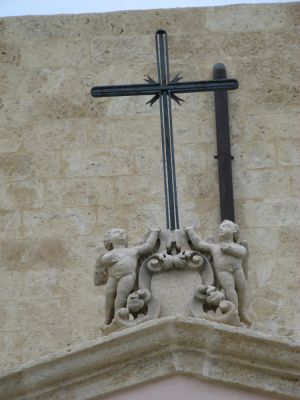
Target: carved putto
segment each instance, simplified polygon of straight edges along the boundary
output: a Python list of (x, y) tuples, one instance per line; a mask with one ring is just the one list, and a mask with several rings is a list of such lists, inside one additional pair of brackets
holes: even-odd
[(107, 251), (99, 257), (96, 263), (94, 278), (95, 285), (106, 284), (105, 291), (105, 324), (101, 327), (104, 333), (136, 325), (145, 321), (165, 316), (178, 315), (188, 317), (201, 318), (237, 326), (250, 325), (251, 322), (246, 312), (246, 290), (248, 249), (247, 242), (238, 242), (239, 229), (236, 223), (225, 219), (219, 226), (219, 239), (218, 243), (211, 237), (205, 240), (198, 236), (193, 226), (173, 231), (167, 230), (152, 229), (143, 244), (128, 248), (128, 236), (122, 229), (112, 229), (105, 236), (104, 245)]

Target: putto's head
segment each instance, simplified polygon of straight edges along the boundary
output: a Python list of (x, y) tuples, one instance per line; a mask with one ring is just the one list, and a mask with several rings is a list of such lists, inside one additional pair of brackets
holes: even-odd
[(105, 236), (104, 240), (104, 244), (105, 248), (109, 251), (113, 249), (114, 247), (118, 246), (122, 246), (127, 247), (128, 245), (128, 237), (126, 233), (123, 229), (110, 229)]
[(234, 242), (237, 242), (239, 235), (239, 226), (233, 222), (229, 220), (225, 220), (220, 224), (219, 229), (219, 236), (220, 240), (233, 239)]

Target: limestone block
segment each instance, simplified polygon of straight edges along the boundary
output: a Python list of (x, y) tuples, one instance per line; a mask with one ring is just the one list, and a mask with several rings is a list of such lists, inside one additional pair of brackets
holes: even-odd
[(31, 158), (32, 168), (34, 176), (38, 178), (45, 178), (43, 177), (53, 178), (60, 177), (61, 173), (61, 164), (60, 155), (58, 151), (42, 151), (44, 152), (29, 153)]
[(48, 67), (69, 67), (67, 66), (83, 67), (87, 65), (89, 60), (89, 49), (87, 41), (81, 40), (79, 39), (62, 41), (57, 39), (48, 38), (47, 40), (38, 40), (26, 41), (20, 50), (21, 52), (21, 65), (25, 67), (36, 68), (43, 67), (46, 63)]
[(300, 141), (295, 139), (293, 140), (281, 140), (278, 147), (278, 156), (279, 164), (285, 166), (299, 166), (300, 164)]
[[(91, 63), (98, 66), (98, 67), (104, 64), (111, 64), (115, 63), (118, 64), (126, 62), (127, 63), (143, 63), (147, 62), (151, 63), (155, 63), (153, 44), (153, 37), (150, 35), (132, 35), (126, 36), (122, 35), (116, 44), (115, 40), (110, 35), (104, 36), (104, 35), (99, 38), (93, 39), (91, 42)], [(136, 48), (143, 48), (143, 53), (136, 52)]]
[(0, 232), (1, 238), (20, 238), (21, 234), (21, 213), (17, 211), (2, 210), (1, 208), (0, 213)]
[[(199, 118), (199, 109), (202, 116), (206, 115), (203, 119), (208, 118), (206, 117), (211, 116), (214, 118), (213, 112), (214, 102), (213, 95), (210, 93), (205, 96), (200, 94), (195, 93), (189, 94), (187, 93), (182, 95), (185, 101), (184, 106), (184, 111), (179, 104), (172, 104), (172, 108), (174, 115), (178, 112), (184, 113), (180, 115), (185, 115), (190, 116), (188, 115), (193, 114)], [(207, 77), (198, 78), (193, 77), (193, 79), (211, 79), (211, 73), (212, 75), (211, 69), (214, 65), (210, 65), (208, 70)], [(176, 68), (173, 74), (175, 75)]]
[(160, 203), (156, 202), (144, 204), (143, 203), (131, 204), (121, 204), (117, 206), (111, 204), (111, 207), (101, 206), (98, 209), (98, 232), (102, 233), (114, 226), (119, 226), (131, 233), (131, 237), (137, 237), (145, 235), (145, 230), (144, 226), (165, 226), (165, 211), (162, 206), (164, 202), (163, 198)]
[(75, 208), (59, 209), (56, 208), (52, 209), (45, 209), (42, 211), (25, 211), (23, 220), (25, 233), (24, 232), (26, 238), (30, 238), (49, 237), (49, 234), (59, 236), (67, 236), (86, 235), (94, 232), (96, 221), (96, 214), (93, 208)]
[(297, 28), (297, 27), (299, 24), (299, 17), (300, 13), (299, 6), (297, 3), (291, 3), (286, 11), (286, 13), (289, 19), (290, 27)]
[(76, 207), (96, 205), (108, 205), (114, 202), (114, 192), (113, 183), (111, 178), (88, 177), (86, 178), (52, 179), (46, 181), (45, 187), (45, 203), (47, 207), (52, 207), (56, 206), (61, 207)]
[(262, 142), (254, 142), (236, 143), (238, 142), (232, 144), (232, 154), (235, 158), (235, 168), (240, 169), (246, 165), (248, 169), (270, 168), (275, 167), (276, 163), (276, 155), (275, 144), (268, 142), (260, 143)]
[(234, 195), (236, 199), (245, 198), (249, 199), (254, 198), (263, 198), (266, 196), (274, 198), (286, 197), (290, 194), (289, 173), (284, 169), (280, 169), (270, 168), (268, 169), (255, 170), (239, 169), (234, 169), (233, 173), (234, 191)]
[[(280, 34), (270, 34), (270, 36), (266, 36), (262, 33), (264, 36), (269, 48), (275, 49), (274, 48), (284, 38), (282, 45), (275, 56), (273, 50), (270, 54), (266, 49), (266, 53), (259, 56), (253, 55), (246, 58), (237, 56), (235, 59), (236, 62), (233, 66), (234, 70), (229, 70), (236, 76), (244, 75), (242, 86), (244, 88), (250, 88), (254, 85), (263, 85), (266, 81), (266, 76), (268, 84), (278, 84), (284, 74), (291, 82), (295, 76), (297, 81), (300, 72), (298, 62), (297, 53), (291, 51), (291, 41), (295, 41), (295, 38), (290, 38), (288, 34), (284, 33)], [(271, 43), (274, 47), (270, 47), (270, 41), (273, 40), (273, 36), (276, 39)], [(289, 51), (285, 51), (288, 45)], [(253, 76), (255, 76), (255, 83), (253, 80)], [(296, 31), (293, 36), (297, 36)], [(278, 68), (273, 68), (275, 64)], [(266, 118), (268, 121), (268, 117), (266, 114)], [(295, 47), (296, 52), (296, 44)]]
[(16, 152), (21, 147), (23, 138), (23, 134), (21, 130), (12, 126), (8, 125), (4, 125), (0, 126), (0, 152)]
[[(89, 121), (88, 130), (88, 146), (122, 146), (135, 145), (138, 143), (148, 144), (152, 147), (154, 139), (158, 144), (161, 139), (160, 134), (159, 111), (157, 108), (150, 111), (151, 115), (138, 116), (134, 118), (132, 116), (128, 117), (125, 114), (117, 118), (108, 118), (99, 120)], [(144, 105), (146, 111), (148, 106)]]
[[(218, 200), (218, 187), (216, 178), (217, 170), (216, 168), (208, 172), (204, 172), (193, 175), (187, 175), (189, 176), (178, 174), (177, 177), (178, 195), (181, 204), (188, 202), (192, 202), (194, 198), (198, 198), (200, 204), (203, 200), (215, 202), (215, 200)], [(195, 168), (194, 171), (201, 171)], [(199, 216), (200, 219), (203, 216)]]
[[(272, 277), (272, 272), (274, 267), (274, 263), (270, 261), (266, 260), (261, 260), (262, 263), (263, 261), (263, 265), (257, 267), (256, 272), (256, 276), (257, 286), (260, 288), (272, 287), (272, 282), (273, 284)], [(274, 301), (274, 305), (276, 304)]]
[(278, 110), (282, 111), (288, 108), (292, 107), (296, 107), (299, 102), (299, 95), (300, 91), (298, 82), (289, 81), (286, 83), (281, 83), (274, 84), (270, 83), (264, 87), (253, 88), (250, 92), (249, 99), (252, 99), (252, 104), (256, 104), (261, 106), (263, 110), (267, 111)]
[[(1, 97), (4, 96), (11, 97), (11, 90), (14, 86), (15, 94), (24, 93), (26, 79), (24, 75), (24, 71), (18, 66), (11, 64), (1, 63), (0, 76), (3, 87)], [(18, 85), (15, 85), (16, 81), (18, 82)], [(4, 123), (1, 121), (1, 125)]]
[[(65, 176), (69, 177), (100, 176), (112, 176), (120, 174), (125, 175), (129, 175), (133, 173), (133, 155), (129, 149), (125, 148), (112, 147), (104, 150), (100, 149), (93, 149), (73, 150), (66, 150), (62, 151), (62, 155), (64, 171)], [(111, 163), (112, 159), (114, 159), (115, 163)]]
[[(47, 67), (46, 63), (44, 66), (36, 69), (30, 69), (26, 75), (24, 82), (25, 89), (28, 94), (34, 95), (35, 108), (39, 105), (39, 101), (49, 98), (62, 96), (62, 94), (74, 104), (81, 104), (85, 92), (88, 91), (83, 82), (83, 78), (77, 81), (78, 77), (78, 70), (73, 67), (60, 67), (55, 68)], [(38, 109), (33, 109), (34, 115), (38, 114)], [(57, 99), (59, 104), (62, 101)]]
[(115, 198), (116, 204), (133, 204), (131, 205), (144, 204), (150, 202), (158, 202), (162, 204), (164, 200), (163, 183), (163, 177), (158, 175), (153, 176), (149, 179), (149, 175), (132, 175), (128, 176), (116, 177), (115, 184)]
[(0, 46), (0, 63), (4, 63), (13, 64), (18, 66), (20, 63), (20, 52), (19, 48), (15, 45), (13, 45), (10, 43), (6, 43), (5, 41), (1, 41)]
[[(152, 227), (164, 226), (165, 222), (165, 211), (163, 207), (162, 208), (163, 201), (162, 199), (160, 203), (155, 202), (144, 204), (139, 207), (135, 207), (135, 206), (128, 210), (128, 230), (133, 233), (131, 235), (136, 235), (141, 232), (141, 227), (146, 225)], [(128, 207), (124, 207), (124, 210), (129, 208)]]
[(5, 24), (4, 34), (7, 39), (11, 39), (17, 37), (20, 39), (31, 40), (35, 40), (37, 36), (43, 39), (64, 38), (75, 38), (80, 37), (83, 32), (85, 25), (89, 25), (89, 20), (87, 17), (83, 19), (76, 15), (56, 15), (54, 20), (45, 16), (39, 16), (39, 19), (35, 16), (11, 17), (10, 24)]
[[(105, 249), (103, 244), (105, 228), (104, 227), (103, 233), (101, 230), (101, 234), (97, 230), (97, 234), (91, 236), (77, 237), (68, 239), (67, 248), (68, 254), (68, 258), (67, 263), (71, 268), (76, 264), (80, 270), (86, 273), (85, 279), (88, 280), (87, 284), (91, 284), (91, 277), (90, 273), (94, 266), (94, 262), (87, 266), (86, 261), (87, 259), (96, 260), (99, 254), (105, 253)], [(108, 226), (107, 230), (111, 228)]]
[(52, 269), (56, 269), (63, 266), (74, 263), (75, 257), (71, 257), (69, 253), (69, 245), (66, 239), (50, 237), (45, 237), (47, 238), (36, 240), (38, 239), (30, 240), (3, 240), (2, 245), (2, 267), (10, 271), (17, 271), (19, 273), (32, 270), (42, 270), (49, 271)]
[(0, 175), (3, 179), (7, 178), (10, 180), (19, 180), (27, 178), (31, 175), (32, 171), (32, 155), (27, 153), (28, 154), (20, 153), (0, 153)]
[[(268, 255), (273, 255), (280, 252), (279, 247), (280, 249), (281, 240), (279, 232), (281, 231), (281, 228), (278, 232), (278, 228), (274, 227), (262, 228), (247, 228), (243, 229), (243, 233), (249, 242), (249, 246), (250, 246), (253, 258), (255, 258), (255, 262), (253, 259), (253, 268), (257, 269), (261, 268), (258, 265), (266, 259)], [(286, 228), (282, 228), (283, 230)], [(265, 239), (268, 238), (268, 240)]]
[(258, 113), (254, 115), (245, 115), (243, 119), (244, 126), (243, 127), (243, 131), (239, 132), (239, 136), (245, 135), (245, 139), (254, 139), (263, 142), (268, 138), (270, 140), (272, 137), (275, 141), (275, 138), (298, 138), (298, 133), (297, 122), (299, 118), (298, 112), (296, 112), (296, 119), (294, 113), (288, 110), (284, 112)]
[[(295, 62), (299, 56), (292, 51), (297, 48), (298, 44), (297, 36), (297, 27), (290, 26), (290, 29), (282, 31), (279, 30), (275, 32), (264, 30), (262, 34), (268, 45), (266, 49), (268, 55), (273, 53), (272, 49), (276, 49), (279, 53), (281, 57), (287, 57), (287, 61), (291, 62)], [(286, 68), (290, 68), (289, 63), (287, 63)], [(270, 71), (271, 75), (274, 72)], [(299, 65), (298, 67), (298, 73), (299, 71)], [(292, 78), (289, 75), (288, 78)], [(281, 60), (279, 57), (279, 62)]]
[(299, 214), (300, 204), (299, 199), (289, 198), (283, 198), (279, 200), (266, 200), (262, 201), (248, 200), (242, 203), (237, 203), (238, 207), (243, 207), (243, 215), (245, 223), (248, 227), (281, 227), (292, 227), (299, 226), (300, 220)]
[[(145, 116), (146, 118), (149, 114), (149, 105), (144, 104), (151, 99), (147, 96), (137, 96), (135, 97), (131, 97), (127, 99), (123, 97), (117, 97), (113, 99), (106, 99), (101, 101), (105, 101), (107, 108), (105, 115), (111, 118), (121, 118), (125, 116), (129, 115), (133, 118), (139, 117), (140, 118)], [(119, 84), (119, 80), (117, 83), (116, 81), (112, 84)], [(153, 112), (157, 113), (157, 109)], [(137, 83), (142, 80), (141, 78)]]
[[(115, 132), (116, 126), (112, 129), (107, 121), (102, 118), (101, 121), (93, 120), (89, 121), (87, 128), (87, 143), (89, 147), (110, 147), (112, 144), (112, 133)], [(109, 121), (113, 124), (112, 120)], [(127, 139), (127, 134), (126, 137)]]
[(233, 7), (223, 8), (208, 8), (206, 12), (207, 17), (206, 20), (206, 27), (212, 31), (231, 32), (245, 32), (272, 30), (282, 29), (290, 27), (290, 17), (286, 8), (273, 8), (268, 4), (264, 10), (255, 5), (249, 8), (243, 4), (239, 9)]
[[(153, 46), (153, 64), (145, 63), (130, 63), (130, 68), (122, 71), (122, 76), (119, 75), (120, 69), (120, 64), (113, 64), (108, 63), (104, 66), (100, 67), (96, 65), (90, 66), (82, 71), (82, 75), (79, 80), (80, 84), (85, 85), (88, 95), (91, 87), (95, 86), (111, 84), (115, 84), (118, 77), (119, 77), (117, 84), (139, 83), (143, 83), (145, 78), (149, 75), (155, 79), (157, 75), (157, 68), (155, 64), (155, 49)], [(142, 95), (142, 99), (144, 98), (144, 102), (145, 108), (149, 110), (149, 104), (146, 106), (146, 102), (152, 97), (150, 96), (143, 97)], [(101, 99), (97, 98), (99, 99), (94, 99), (94, 103), (96, 101), (101, 102)], [(150, 114), (154, 112), (154, 107)], [(131, 101), (128, 97), (127, 101)], [(123, 101), (126, 101), (126, 97)]]
[[(178, 172), (187, 176), (190, 175), (195, 175), (195, 171), (204, 171), (208, 169), (208, 167), (214, 158), (213, 159), (214, 154), (213, 150), (212, 145), (208, 144), (195, 144), (192, 146), (182, 146), (176, 153), (176, 164), (178, 167)], [(213, 163), (215, 164), (215, 160)]]
[(298, 227), (294, 228), (291, 227), (287, 228), (281, 228), (278, 233), (279, 237), (278, 252), (281, 256), (290, 256), (294, 255), (297, 260), (299, 257), (299, 250), (298, 245), (300, 238), (300, 228)]
[[(161, 139), (160, 134), (159, 109), (150, 109), (150, 115), (138, 115), (134, 117), (134, 113), (129, 113), (130, 117), (125, 114), (116, 118), (110, 118), (99, 121), (94, 121), (94, 124), (89, 124), (90, 128), (88, 134), (89, 144), (102, 146), (107, 144), (111, 144), (114, 146), (134, 146), (138, 143), (142, 143), (146, 145), (152, 146), (155, 140), (158, 144)], [(148, 105), (144, 104), (144, 110), (149, 112)]]
[[(220, 218), (218, 207), (219, 202), (217, 193), (214, 199), (202, 199), (196, 206), (191, 199), (187, 202), (183, 201), (180, 202), (180, 220), (182, 226), (187, 226), (195, 224), (201, 224), (201, 230), (204, 236), (212, 235), (212, 227), (218, 226)], [(209, 210), (209, 212), (205, 212), (204, 210)]]
[(299, 197), (300, 192), (300, 188), (299, 175), (298, 167), (294, 168), (291, 168), (289, 169), (290, 173), (290, 178), (289, 178), (291, 194), (294, 196)]
[(43, 206), (44, 188), (41, 180), (37, 179), (27, 179), (25, 180), (2, 184), (0, 188), (1, 203), (1, 207), (8, 210), (17, 209), (35, 208), (39, 208)]
[(25, 98), (21, 96), (10, 96), (9, 93), (5, 96), (1, 96), (0, 103), (2, 114), (1, 125), (7, 126), (7, 125), (23, 129), (24, 127), (32, 117), (33, 105), (32, 97), (28, 96)]
[(31, 111), (35, 117), (48, 119), (55, 116), (55, 119), (62, 119), (83, 118), (90, 117), (95, 118), (100, 116), (102, 111), (100, 106), (98, 104), (98, 114), (94, 112), (96, 109), (95, 104), (91, 105), (90, 99), (84, 102), (85, 99), (82, 97), (74, 96), (74, 97), (62, 92), (61, 94), (52, 96), (46, 95), (44, 96), (34, 97), (32, 109)]
[(59, 177), (60, 173), (60, 160), (58, 152), (46, 151), (44, 152), (32, 152), (0, 153), (0, 176), (3, 180), (8, 182), (17, 181), (34, 177), (39, 178), (47, 176), (48, 177)]
[[(213, 113), (204, 113), (201, 109), (197, 112), (188, 114), (185, 109), (178, 109), (173, 115), (173, 131), (175, 144), (180, 152), (182, 146), (189, 146), (195, 143), (211, 143), (215, 144), (215, 122)], [(189, 116), (185, 120), (184, 116)], [(182, 94), (182, 98), (186, 97)]]
[(135, 164), (135, 172), (141, 175), (154, 175), (161, 176), (162, 172), (162, 152), (160, 146), (156, 144), (150, 148), (149, 146), (135, 146), (134, 156)]

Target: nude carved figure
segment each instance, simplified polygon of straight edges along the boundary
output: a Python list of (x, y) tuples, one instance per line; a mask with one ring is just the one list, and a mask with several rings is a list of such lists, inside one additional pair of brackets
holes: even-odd
[(146, 242), (138, 246), (128, 248), (128, 238), (126, 232), (121, 229), (112, 229), (105, 234), (104, 245), (108, 251), (100, 256), (96, 262), (94, 280), (96, 285), (106, 284), (105, 293), (105, 324), (110, 324), (117, 310), (126, 306), (127, 298), (132, 291), (136, 280), (136, 273), (139, 257), (148, 255), (154, 250), (160, 229), (152, 229)]
[(237, 243), (239, 232), (239, 226), (233, 222), (225, 219), (219, 226), (219, 237), (220, 243), (215, 243), (211, 241), (202, 240), (197, 234), (193, 226), (185, 228), (185, 230), (192, 244), (196, 250), (207, 252), (212, 256), (217, 278), (222, 289), (224, 289), (226, 298), (233, 303), (238, 311), (239, 315), (241, 321), (247, 324), (252, 324), (245, 310), (246, 297), (247, 251), (247, 246)]

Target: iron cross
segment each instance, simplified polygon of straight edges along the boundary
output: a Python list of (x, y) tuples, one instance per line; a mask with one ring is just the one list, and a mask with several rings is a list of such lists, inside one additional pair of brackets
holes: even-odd
[(219, 79), (204, 81), (178, 82), (182, 79), (178, 74), (170, 81), (168, 52), (167, 33), (163, 30), (158, 30), (155, 34), (157, 62), (158, 79), (156, 81), (149, 77), (145, 81), (148, 83), (142, 84), (103, 86), (96, 86), (91, 89), (91, 96), (96, 97), (132, 96), (141, 95), (152, 95), (154, 96), (147, 104), (153, 105), (159, 98), (160, 106), (161, 134), (162, 142), (162, 150), (164, 181), (167, 228), (171, 230), (179, 229), (179, 222), (177, 192), (176, 184), (175, 161), (173, 138), (171, 103), (171, 99), (175, 100), (179, 105), (184, 100), (178, 97), (175, 93), (186, 93), (210, 91), (220, 91), (233, 90), (238, 88), (238, 81), (234, 79)]

